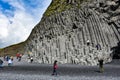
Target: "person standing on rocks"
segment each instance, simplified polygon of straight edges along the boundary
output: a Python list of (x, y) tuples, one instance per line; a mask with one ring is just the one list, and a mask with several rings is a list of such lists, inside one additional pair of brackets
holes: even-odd
[(96, 46), (97, 50), (101, 50), (101, 45), (98, 43)]
[(57, 68), (58, 70), (57, 60), (55, 60), (53, 66), (53, 74), (51, 75), (57, 75)]
[(90, 44), (90, 40), (87, 40), (87, 46), (91, 45)]
[(103, 59), (99, 59), (101, 60), (98, 60), (99, 64), (99, 68), (101, 73), (105, 72), (104, 71), (103, 64)]

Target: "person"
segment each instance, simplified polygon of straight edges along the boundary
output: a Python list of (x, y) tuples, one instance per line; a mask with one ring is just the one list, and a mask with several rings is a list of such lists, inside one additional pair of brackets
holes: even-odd
[(4, 57), (6, 58), (6, 61), (8, 61), (10, 57), (8, 56)]
[(101, 45), (98, 43), (96, 46), (97, 50), (101, 50)]
[(8, 66), (12, 66), (13, 63), (11, 59), (9, 59), (8, 62)]
[(20, 54), (18, 52), (16, 55), (17, 60), (19, 58)]
[(13, 62), (13, 58), (14, 59), (12, 55), (10, 58)]
[(103, 63), (103, 59), (99, 59), (101, 60), (98, 60), (99, 64), (99, 68), (101, 73), (104, 72)]
[(19, 56), (18, 60), (20, 63), (21, 59), (21, 56)]
[(57, 60), (55, 60), (53, 66), (53, 74), (51, 75), (57, 75), (57, 68), (58, 70)]
[(90, 45), (90, 41), (88, 39), (87, 41), (87, 46), (89, 46)]
[(31, 56), (30, 60), (31, 64), (33, 62), (33, 58)]
[(21, 53), (18, 58), (18, 61), (21, 61), (22, 55)]
[(4, 54), (3, 59), (5, 62), (6, 60), (5, 56), (6, 58), (6, 56)]
[(0, 68), (4, 67), (3, 66), (3, 62), (0, 58)]

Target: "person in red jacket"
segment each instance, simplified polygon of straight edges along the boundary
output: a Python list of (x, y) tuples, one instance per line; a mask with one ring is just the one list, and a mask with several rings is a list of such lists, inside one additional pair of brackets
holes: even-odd
[(17, 60), (19, 58), (20, 54), (18, 52), (16, 55)]
[(57, 60), (55, 60), (53, 66), (53, 74), (51, 75), (57, 75), (57, 68), (58, 70)]

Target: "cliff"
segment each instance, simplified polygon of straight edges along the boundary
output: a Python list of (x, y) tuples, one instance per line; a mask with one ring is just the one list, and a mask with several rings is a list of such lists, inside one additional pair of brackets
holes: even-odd
[[(26, 48), (26, 53), (31, 53), (34, 58), (35, 61), (41, 63), (46, 63), (50, 64), (54, 62), (54, 60), (58, 60), (59, 63), (69, 63), (87, 65), (97, 65), (98, 61), (98, 59), (104, 59), (104, 63), (111, 62), (114, 48), (119, 45), (118, 44), (120, 40), (120, 1), (118, 0), (67, 0), (52, 0), (52, 2), (44, 14), (42, 19), (41, 20), (35, 27), (32, 31), (31, 34), (27, 40), (26, 43), (25, 50)], [(96, 45), (100, 44), (99, 49), (97, 49)], [(87, 45), (87, 41), (89, 41), (90, 45)]]

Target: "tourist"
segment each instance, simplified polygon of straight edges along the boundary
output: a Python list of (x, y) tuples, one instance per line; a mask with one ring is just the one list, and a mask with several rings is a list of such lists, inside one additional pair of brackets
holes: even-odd
[(10, 58), (13, 62), (13, 58), (14, 59), (12, 55)]
[(8, 61), (8, 66), (12, 66), (13, 64), (12, 60), (10, 58)]
[(98, 43), (96, 46), (97, 50), (101, 50), (101, 45)]
[(19, 58), (20, 54), (18, 52), (16, 55), (17, 60)]
[(8, 56), (5, 57), (6, 61), (7, 61), (11, 58)]
[(33, 58), (31, 56), (30, 60), (31, 64), (33, 62)]
[(21, 61), (22, 55), (21, 53), (18, 58), (18, 61)]
[(21, 61), (21, 56), (19, 56), (18, 59), (18, 61)]
[(87, 41), (87, 46), (89, 46), (90, 45), (90, 41), (88, 39)]
[(101, 60), (98, 60), (99, 64), (99, 68), (101, 73), (104, 72), (103, 63), (103, 59), (99, 59)]
[(53, 74), (51, 75), (57, 75), (57, 71), (58, 67), (57, 64), (57, 60), (55, 60), (53, 66)]
[(6, 56), (4, 54), (3, 59), (5, 62), (6, 60), (5, 56), (6, 58)]
[(0, 58), (0, 68), (4, 67), (3, 66), (3, 62)]

